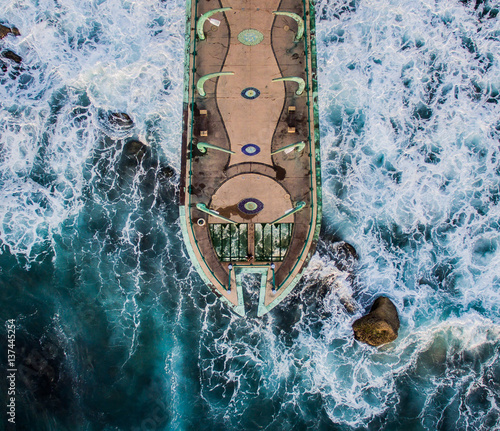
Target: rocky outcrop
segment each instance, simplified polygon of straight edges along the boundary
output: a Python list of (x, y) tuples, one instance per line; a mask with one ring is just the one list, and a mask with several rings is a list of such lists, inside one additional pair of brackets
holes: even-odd
[(353, 272), (355, 266), (358, 260), (358, 256), (356, 251), (354, 247), (350, 244), (344, 241), (336, 242), (332, 247), (333, 259), (337, 268), (342, 271)]
[(15, 27), (13, 27), (11, 28), (0, 24), (0, 39), (2, 39), (6, 37), (7, 35), (11, 34), (15, 36), (19, 36), (20, 34), (19, 30)]
[(383, 295), (375, 300), (369, 313), (354, 322), (352, 326), (354, 331), (355, 339), (373, 346), (377, 346), (394, 341), (397, 338), (400, 325), (397, 309), (390, 299)]
[(8, 50), (1, 52), (1, 57), (4, 58), (9, 59), (13, 61), (18, 64), (21, 64), (22, 60), (22, 59), (20, 56), (9, 50)]
[(318, 242), (316, 252), (311, 259), (304, 273), (298, 288), (289, 295), (290, 309), (300, 304), (306, 309), (306, 313), (310, 315), (314, 314), (324, 319), (328, 318), (339, 302), (348, 313), (354, 313), (357, 307), (353, 295), (355, 279), (354, 274), (358, 257), (354, 247), (346, 242), (328, 238), (321, 238)]
[(132, 127), (133, 125), (133, 121), (129, 115), (125, 113), (111, 113), (108, 115), (108, 119), (111, 124), (121, 127)]

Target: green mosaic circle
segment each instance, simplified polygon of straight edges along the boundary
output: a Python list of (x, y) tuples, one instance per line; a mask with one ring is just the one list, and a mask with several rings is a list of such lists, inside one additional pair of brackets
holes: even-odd
[(254, 211), (256, 210), (258, 206), (257, 203), (253, 202), (254, 201), (249, 201), (244, 204), (245, 209), (249, 211)]
[(245, 45), (250, 46), (256, 45), (262, 42), (264, 38), (263, 34), (259, 31), (254, 29), (246, 29), (239, 33), (238, 38), (239, 42), (240, 42)]

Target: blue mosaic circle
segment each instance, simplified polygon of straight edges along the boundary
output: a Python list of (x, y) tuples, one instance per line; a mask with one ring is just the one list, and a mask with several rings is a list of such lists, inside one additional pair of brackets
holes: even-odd
[(261, 151), (260, 147), (254, 144), (245, 144), (247, 145), (243, 146), (241, 150), (243, 153), (244, 154), (248, 156), (252, 156), (256, 155)]
[(263, 34), (259, 31), (255, 29), (247, 29), (245, 30), (244, 30), (238, 34), (238, 40), (243, 44), (249, 46), (253, 46), (258, 44), (262, 42), (264, 38)]
[(260, 92), (257, 88), (251, 87), (247, 87), (249, 88), (245, 88), (241, 93), (242, 97), (243, 97), (246, 99), (252, 100), (255, 99), (260, 96)]
[(247, 198), (245, 199), (244, 199), (238, 203), (238, 208), (241, 212), (245, 214), (252, 215), (256, 214), (261, 211), (264, 207), (263, 203), (259, 200), (254, 198)]

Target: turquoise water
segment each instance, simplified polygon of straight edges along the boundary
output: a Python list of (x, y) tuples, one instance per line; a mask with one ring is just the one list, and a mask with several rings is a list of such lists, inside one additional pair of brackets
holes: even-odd
[[(0, 50), (10, 49), (24, 58), (20, 68), (7, 60), (7, 71), (0, 70), (0, 318), (16, 321), (16, 421), (18, 430), (364, 430), (500, 430), (500, 224), (499, 3), (490, 1), (426, 0), (317, 1), (317, 26), (323, 173), (324, 226), (319, 248), (294, 295), (263, 319), (240, 319), (229, 312), (205, 287), (187, 257), (181, 238), (175, 195), (180, 167), (184, 26), (184, 1), (0, 1), (1, 22), (19, 27), (22, 36), (0, 40)], [(353, 341), (351, 325), (381, 293), (392, 298), (400, 313), (401, 327), (397, 341), (378, 349)], [(359, 257), (356, 263), (340, 265), (334, 242), (339, 239), (354, 245)], [(134, 128), (119, 128), (106, 121), (107, 112), (127, 112), (134, 121)], [(124, 144), (134, 138), (150, 145), (140, 162), (128, 155)], [(6, 365), (7, 335), (0, 342), (2, 370)], [(7, 385), (1, 376), (0, 401), (6, 405)]]

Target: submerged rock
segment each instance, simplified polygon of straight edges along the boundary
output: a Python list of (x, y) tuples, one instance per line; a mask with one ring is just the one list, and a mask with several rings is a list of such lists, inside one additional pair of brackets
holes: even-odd
[(15, 27), (12, 27), (10, 28), (6, 26), (0, 24), (0, 39), (2, 39), (6, 37), (7, 35), (11, 34), (15, 36), (19, 36), (20, 34), (19, 30)]
[(22, 58), (20, 56), (9, 50), (5, 50), (7, 51), (3, 51), (1, 54), (2, 57), (5, 58), (9, 59), (19, 64), (22, 62)]
[(123, 127), (130, 127), (133, 125), (133, 121), (129, 115), (125, 113), (110, 113), (108, 117), (108, 119), (111, 124)]
[(112, 112), (102, 109), (98, 109), (97, 114), (97, 125), (102, 132), (112, 139), (115, 140), (123, 139), (132, 135), (134, 124), (133, 120), (127, 113), (119, 112)]
[(138, 160), (141, 161), (144, 156), (147, 150), (147, 146), (139, 141), (134, 140), (130, 140), (132, 141), (127, 142), (124, 147), (124, 153), (129, 157), (134, 157)]
[(344, 241), (341, 241), (333, 244), (332, 249), (333, 258), (338, 269), (344, 271), (352, 272), (358, 260), (358, 256), (356, 251), (354, 247), (350, 244)]
[(345, 242), (334, 239), (335, 243), (328, 239), (321, 238), (318, 242), (316, 252), (311, 259), (305, 271), (298, 287), (288, 296), (290, 305), (287, 309), (296, 308), (299, 304), (304, 307), (308, 316), (317, 315), (322, 320), (326, 319), (333, 313), (354, 313), (357, 308), (353, 295), (355, 280), (354, 273), (357, 262), (357, 254), (353, 246)]
[(172, 167), (168, 166), (164, 166), (160, 168), (159, 177), (161, 179), (167, 179), (171, 178), (175, 176), (175, 171)]
[(354, 331), (354, 337), (358, 340), (373, 346), (377, 346), (394, 341), (397, 338), (400, 325), (397, 309), (390, 299), (383, 295), (375, 300), (368, 314), (355, 321), (352, 326)]

